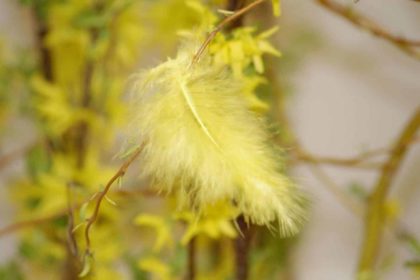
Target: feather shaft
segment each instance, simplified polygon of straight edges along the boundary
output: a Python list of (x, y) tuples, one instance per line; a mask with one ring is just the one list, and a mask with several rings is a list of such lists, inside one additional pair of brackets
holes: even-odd
[(220, 150), (222, 149), (220, 147), (212, 135), (200, 116), (192, 98), (192, 97), (185, 82), (185, 81), (178, 80), (179, 86), (180, 86), (182, 95), (184, 98), (190, 111), (200, 127), (204, 133), (215, 146)]

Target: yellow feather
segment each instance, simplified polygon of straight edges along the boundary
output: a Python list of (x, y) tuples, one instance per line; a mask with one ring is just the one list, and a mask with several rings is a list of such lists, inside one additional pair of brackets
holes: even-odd
[(229, 73), (212, 65), (209, 58), (204, 57), (194, 66), (190, 67), (194, 48), (185, 47), (179, 51), (176, 59), (170, 59), (155, 68), (136, 76), (136, 82), (133, 91), (132, 122), (130, 130), (134, 141), (144, 141), (143, 160), (141, 174), (150, 177), (156, 185), (166, 191), (177, 190), (180, 196), (180, 201), (185, 201), (199, 210), (206, 205), (216, 203), (222, 200), (232, 201), (251, 223), (270, 226), (277, 219), (281, 235), (295, 234), (304, 219), (303, 201), (302, 197), (292, 183), (278, 171), (278, 163), (267, 143), (268, 138), (263, 122), (248, 110), (240, 92), (241, 87)]

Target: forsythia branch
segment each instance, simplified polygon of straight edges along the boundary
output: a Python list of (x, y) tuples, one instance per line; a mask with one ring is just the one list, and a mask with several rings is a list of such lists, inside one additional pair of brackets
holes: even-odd
[(196, 277), (196, 260), (197, 252), (196, 247), (197, 245), (196, 238), (192, 238), (189, 242), (187, 246), (188, 246), (188, 256), (187, 269), (187, 273), (186, 280), (194, 280)]
[(245, 220), (243, 214), (235, 220), (242, 235), (238, 236), (234, 241), (235, 252), (236, 274), (236, 280), (247, 280), (249, 272), (249, 252), (251, 245), (251, 241), (253, 234), (253, 230), (252, 225), (249, 225)]
[[(333, 157), (327, 156), (315, 155), (309, 152), (299, 145), (295, 145), (297, 146), (291, 151), (291, 153), (297, 163), (301, 162), (306, 163), (314, 163), (324, 165), (329, 165), (343, 167), (347, 167), (369, 169), (375, 170), (382, 168), (382, 163), (378, 162), (372, 162), (368, 161), (376, 157), (385, 156), (391, 154), (393, 150), (392, 148), (386, 147), (374, 149), (363, 152), (358, 155), (346, 158), (344, 157)], [(419, 141), (418, 137), (413, 137), (408, 144), (417, 144)]]
[[(229, 0), (227, 1), (226, 10), (231, 11), (235, 11), (240, 9), (244, 7), (246, 1), (244, 0)], [(231, 30), (235, 28), (239, 27), (243, 25), (243, 16), (240, 16), (231, 22), (230, 26), (227, 28)]]
[(101, 191), (97, 197), (95, 206), (93, 214), (87, 220), (87, 222), (84, 235), (85, 235), (86, 247), (86, 254), (89, 255), (91, 254), (90, 249), (90, 230), (93, 225), (97, 219), (99, 212), (100, 206), (103, 200), (113, 184), (116, 180), (125, 175), (128, 168), (135, 159), (139, 156), (142, 151), (143, 145), (134, 152), (128, 160), (123, 163), (123, 164), (113, 177), (109, 180), (105, 187), (103, 191)]
[(67, 187), (66, 191), (67, 199), (67, 213), (68, 219), (67, 238), (68, 248), (73, 256), (77, 256), (78, 254), (78, 248), (76, 239), (73, 232), (74, 224), (74, 208), (72, 196), (72, 188), (70, 184)]
[(384, 228), (385, 212), (384, 204), (388, 193), (395, 175), (399, 168), (408, 150), (409, 145), (416, 136), (416, 134), (420, 126), (420, 106), (406, 125), (400, 136), (398, 137), (388, 161), (383, 164), (382, 171), (379, 178), (369, 199), (366, 217), (366, 223), (363, 243), (362, 244), (362, 250), (360, 258), (358, 272), (362, 275), (366, 273), (373, 273), (375, 262), (377, 257)]
[(356, 26), (372, 34), (377, 37), (382, 39), (390, 43), (402, 51), (416, 59), (420, 60), (420, 53), (415, 49), (420, 47), (420, 40), (412, 40), (399, 36), (393, 34), (372, 20), (361, 14), (357, 12), (352, 10), (344, 5), (337, 3), (332, 0), (316, 0), (316, 2), (332, 12), (342, 17)]
[(265, 1), (266, 0), (256, 0), (250, 4), (234, 12), (234, 13), (227, 17), (218, 24), (215, 28), (208, 36), (204, 42), (200, 47), (194, 56), (191, 65), (193, 65), (197, 62), (198, 62), (203, 53), (208, 46), (217, 34), (220, 31), (229, 23), (235, 20), (240, 17), (244, 14)]

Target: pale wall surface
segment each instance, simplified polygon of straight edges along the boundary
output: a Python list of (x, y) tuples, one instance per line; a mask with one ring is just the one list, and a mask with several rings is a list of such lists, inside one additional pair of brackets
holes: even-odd
[[(327, 39), (327, 43), (311, 56), (295, 77), (296, 93), (290, 108), (290, 114), (301, 140), (306, 148), (316, 154), (332, 156), (348, 156), (357, 155), (361, 150), (390, 146), (416, 107), (420, 105), (420, 64), (381, 40), (373, 38), (368, 34), (356, 29), (352, 25), (310, 1), (284, 1), (284, 20), (303, 20), (317, 28), (323, 37)], [(313, 196), (313, 214), (295, 257), (295, 277), (300, 280), (348, 280), (353, 279), (362, 237), (362, 221), (337, 202), (336, 198), (319, 183), (306, 168), (300, 168), (296, 174), (299, 181)], [(415, 38), (420, 38), (420, 5), (411, 1), (362, 1), (358, 2), (357, 7), (385, 26), (394, 31)], [(419, 236), (420, 230), (420, 174), (420, 148), (418, 144), (410, 153), (394, 185), (393, 197), (401, 198), (403, 221), (411, 231)], [(340, 186), (344, 187), (353, 181), (361, 182), (370, 188), (378, 177), (374, 173), (365, 171), (345, 172), (339, 169), (325, 169)], [(389, 237), (384, 255), (396, 254), (397, 263), (383, 279), (413, 279), (401, 266), (408, 254), (406, 250), (397, 249), (394, 238)]]

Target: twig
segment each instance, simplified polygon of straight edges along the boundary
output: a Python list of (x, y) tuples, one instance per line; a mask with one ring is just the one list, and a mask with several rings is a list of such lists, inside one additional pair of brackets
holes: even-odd
[(193, 65), (198, 62), (203, 53), (210, 43), (212, 41), (219, 31), (223, 29), (228, 23), (233, 21), (252, 9), (258, 5), (264, 2), (266, 0), (257, 0), (241, 9), (236, 11), (231, 15), (222, 20), (208, 36), (201, 46), (200, 47), (194, 56), (192, 60), (191, 65)]
[[(235, 219), (239, 229), (242, 234), (237, 237), (234, 241), (234, 247), (236, 263), (236, 280), (248, 280), (249, 267), (248, 258), (252, 234), (252, 230), (245, 220), (244, 216), (241, 215)], [(204, 52), (205, 48), (209, 45), (211, 41), (222, 28), (231, 21), (230, 29), (236, 28), (242, 26), (243, 16), (245, 13), (265, 1), (263, 0), (258, 0), (238, 10), (230, 16), (224, 19), (209, 35), (195, 56), (194, 55), (193, 63), (199, 60), (200, 55)], [(245, 1), (241, 0), (228, 0), (228, 10), (236, 9), (245, 5)]]
[(81, 263), (78, 257), (79, 254), (77, 241), (73, 231), (74, 225), (74, 208), (72, 196), (72, 184), (67, 184), (67, 214), (68, 222), (67, 227), (66, 250), (66, 257), (65, 261), (64, 270), (63, 280), (78, 280), (78, 272), (80, 268)]
[(368, 205), (366, 219), (366, 223), (363, 242), (358, 271), (361, 274), (373, 272), (379, 249), (384, 228), (385, 213), (384, 204), (395, 175), (402, 163), (412, 139), (415, 137), (420, 125), (420, 108), (418, 108), (412, 117), (408, 122), (395, 143), (394, 148), (387, 162), (384, 163), (380, 176), (368, 201)]
[(303, 148), (301, 146), (297, 146), (292, 152), (296, 159), (296, 160), (311, 163), (316, 163), (320, 164), (340, 166), (347, 167), (364, 168), (369, 169), (377, 169), (383, 166), (379, 163), (371, 162), (365, 162), (371, 158), (391, 153), (391, 149), (385, 148), (381, 148), (368, 151), (362, 153), (356, 156), (345, 158), (333, 157), (314, 155), (307, 151)]
[[(250, 4), (236, 11), (231, 15), (227, 17), (218, 24), (213, 31), (209, 34), (192, 59), (191, 66), (198, 62), (203, 53), (208, 46), (220, 30), (222, 30), (228, 23), (233, 22), (241, 25), (240, 19), (242, 15), (249, 11), (258, 5), (264, 2), (266, 0), (256, 0)], [(244, 236), (244, 240), (237, 239), (235, 243), (235, 251), (237, 255), (237, 279), (244, 280), (247, 278), (248, 269), (247, 256), (249, 241)], [(188, 270), (187, 279), (191, 280), (194, 279), (195, 273), (195, 249), (194, 240), (191, 240), (189, 247)], [(234, 0), (229, 2), (229, 8), (236, 8), (244, 4), (239, 2)], [(237, 220), (239, 225), (246, 222), (244, 222), (242, 216), (242, 220)], [(244, 232), (248, 230), (244, 226), (243, 230)]]
[(249, 264), (248, 259), (252, 236), (253, 234), (252, 229), (246, 222), (242, 214), (236, 220), (237, 224), (242, 235), (239, 235), (234, 241), (235, 250), (236, 270), (236, 280), (248, 280)]
[(100, 206), (104, 198), (115, 181), (121, 177), (124, 176), (128, 168), (131, 164), (140, 154), (144, 146), (141, 146), (134, 152), (128, 160), (123, 163), (123, 164), (113, 177), (109, 180), (105, 187), (103, 191), (99, 192), (99, 195), (97, 196), (96, 203), (93, 214), (87, 220), (87, 222), (84, 235), (85, 235), (86, 247), (86, 255), (91, 255), (90, 248), (91, 244), (90, 239), (90, 230), (97, 218), (99, 213)]
[(71, 256), (77, 257), (78, 255), (78, 248), (75, 236), (73, 231), (74, 225), (74, 209), (72, 195), (71, 185), (70, 183), (67, 187), (67, 212), (68, 216), (67, 235), (67, 241), (70, 253), (73, 255)]
[[(369, 169), (378, 169), (382, 167), (382, 163), (370, 162), (365, 162), (375, 157), (382, 156), (391, 154), (393, 150), (392, 148), (379, 148), (367, 151), (355, 156), (347, 158), (333, 157), (314, 155), (303, 148), (298, 144), (291, 152), (294, 157), (296, 161), (302, 161), (308, 163), (314, 163), (326, 165), (331, 165), (345, 167), (349, 167)], [(417, 144), (419, 141), (418, 137), (413, 137), (408, 144)]]
[(384, 40), (390, 43), (404, 52), (409, 55), (415, 58), (420, 60), (420, 53), (415, 49), (420, 47), (420, 40), (412, 40), (408, 39), (392, 34), (372, 20), (363, 15), (352, 10), (344, 5), (337, 3), (332, 0), (314, 0), (318, 3), (329, 10), (342, 17), (356, 26), (369, 32), (375, 36)]
[[(226, 5), (226, 10), (231, 11), (235, 11), (241, 9), (245, 6), (245, 0), (228, 0), (227, 7)], [(227, 27), (228, 30), (232, 30), (236, 28), (241, 27), (243, 24), (243, 15), (230, 22), (232, 23)]]
[(196, 239), (195, 237), (191, 239), (188, 244), (188, 256), (187, 269), (187, 273), (186, 280), (194, 280), (196, 277), (196, 246), (197, 244)]
[(47, 81), (53, 81), (54, 77), (53, 78), (52, 58), (50, 50), (46, 47), (44, 42), (45, 38), (49, 31), (47, 26), (43, 19), (33, 10), (37, 27), (36, 34), (36, 43), (39, 53), (39, 57), (41, 68), (43, 75)]
[(327, 188), (329, 192), (333, 194), (341, 203), (343, 205), (347, 208), (353, 213), (357, 216), (361, 217), (363, 213), (363, 205), (358, 203), (345, 193), (341, 189), (321, 168), (316, 165), (318, 164), (309, 163), (308, 166), (309, 169), (316, 178)]
[[(365, 162), (370, 158), (379, 155), (379, 153), (373, 154), (364, 153), (358, 156), (347, 158), (332, 157), (313, 155), (308, 152), (304, 151), (298, 148), (293, 151), (293, 153), (296, 157), (296, 161), (302, 161), (308, 163), (314, 163), (326, 165), (330, 165), (342, 167), (347, 167), (367, 169), (371, 169), (375, 170), (381, 167), (381, 163), (371, 162)], [(384, 150), (381, 150), (380, 154), (383, 154)]]

